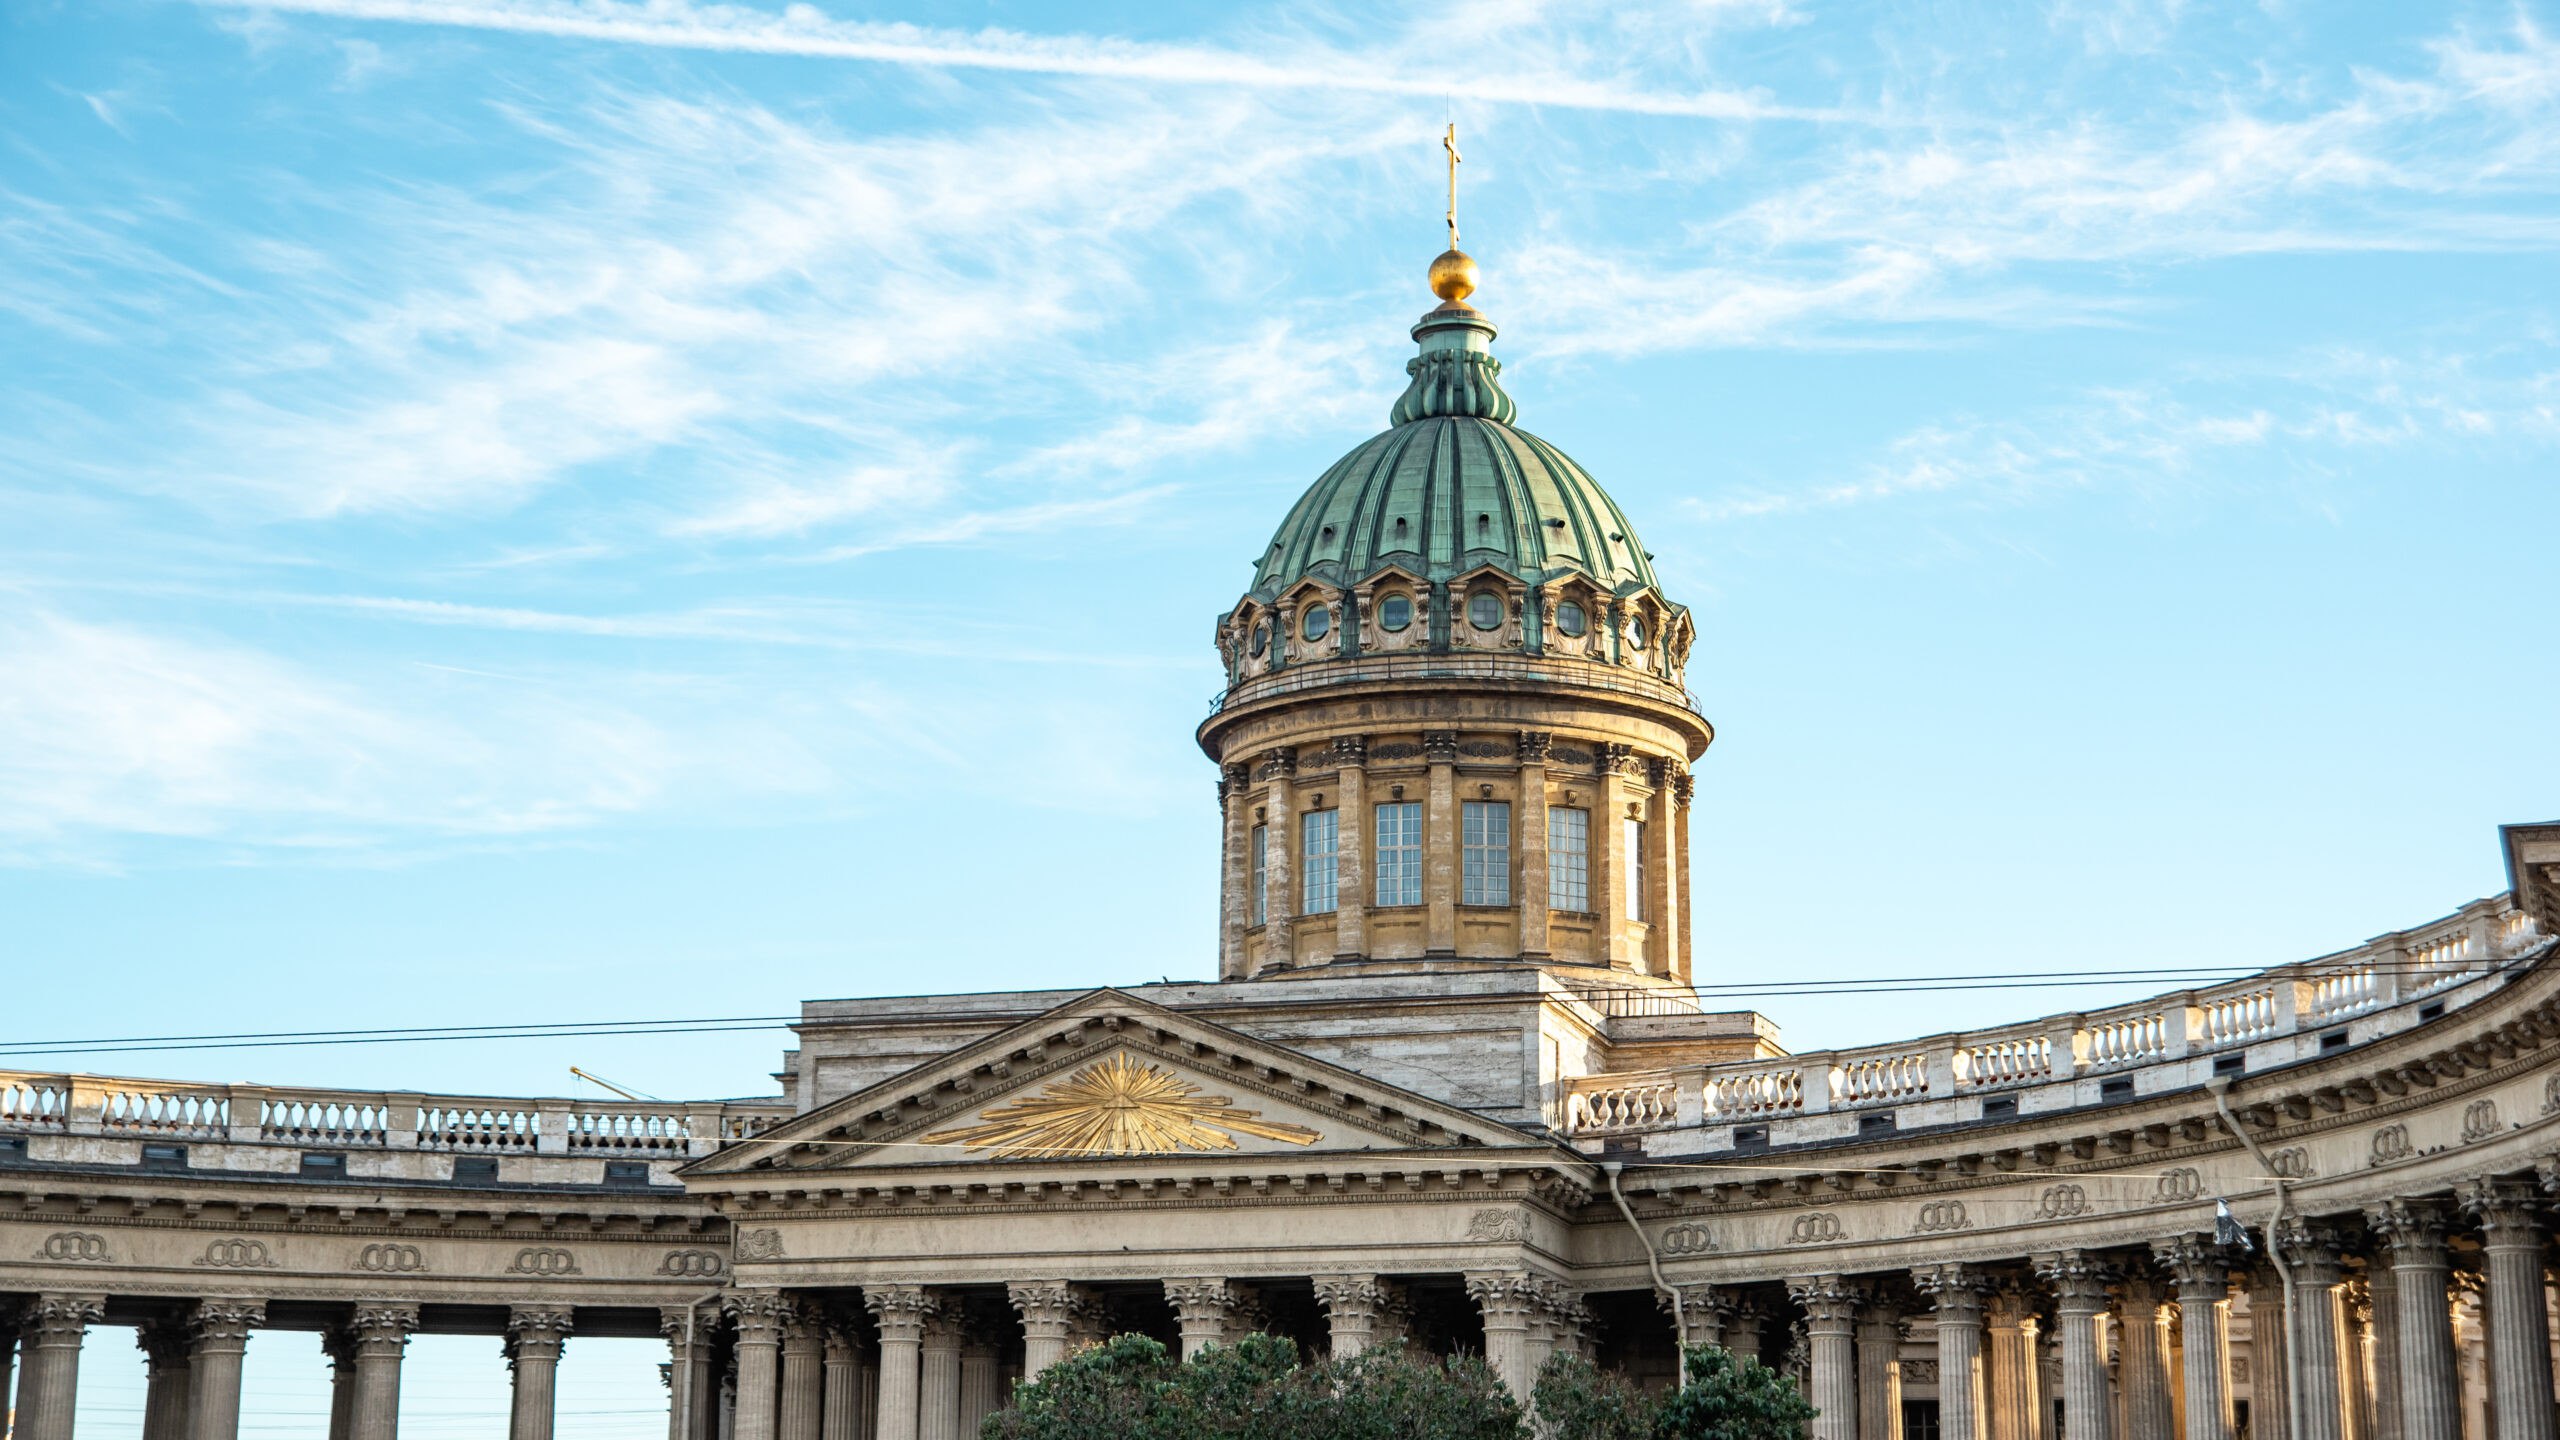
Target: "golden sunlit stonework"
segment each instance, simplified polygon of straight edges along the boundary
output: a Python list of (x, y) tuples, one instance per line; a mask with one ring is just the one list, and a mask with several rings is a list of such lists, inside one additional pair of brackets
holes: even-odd
[(980, 1112), (981, 1125), (941, 1131), (924, 1137), (927, 1143), (957, 1144), (1005, 1158), (1048, 1158), (1235, 1150), (1234, 1132), (1304, 1147), (1322, 1138), (1319, 1132), (1296, 1125), (1261, 1121), (1258, 1112), (1235, 1107), (1228, 1096), (1204, 1096), (1199, 1087), (1122, 1053), (1043, 1088), (1038, 1094)]

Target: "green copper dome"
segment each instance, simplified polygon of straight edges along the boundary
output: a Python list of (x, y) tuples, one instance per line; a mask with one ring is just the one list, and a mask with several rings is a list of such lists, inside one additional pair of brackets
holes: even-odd
[(1490, 564), (1530, 584), (1578, 573), (1619, 594), (1657, 584), (1647, 554), (1625, 515), (1584, 469), (1549, 443), (1511, 424), (1517, 407), (1498, 382), (1502, 365), (1486, 349), (1496, 330), (1479, 312), (1454, 300), (1427, 314), (1413, 329), (1423, 351), (1407, 365), (1411, 381), (1391, 411), (1392, 426), (1337, 461), (1299, 499), (1258, 562), (1252, 592), (1268, 600), (1306, 577), (1349, 586), (1393, 564), (1437, 583)]

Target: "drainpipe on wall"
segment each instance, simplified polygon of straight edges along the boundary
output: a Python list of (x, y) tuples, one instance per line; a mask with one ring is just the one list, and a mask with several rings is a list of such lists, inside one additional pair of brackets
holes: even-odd
[(2304, 1435), (2300, 1364), (2297, 1359), (2295, 1279), (2280, 1247), (2279, 1227), (2286, 1214), (2290, 1198), (2286, 1180), (2256, 1139), (2248, 1133), (2227, 1102), (2232, 1080), (2227, 1076), (2212, 1076), (2206, 1085), (2227, 1127), (2266, 1172), (2275, 1187), (2275, 1208), (2266, 1225), (2268, 1256), (2281, 1278), (2284, 1312), (2281, 1318), (2287, 1353), (2286, 1401), (2292, 1437)]
[(1619, 1179), (1623, 1166), (1619, 1161), (1603, 1161), (1600, 1167), (1607, 1179), (1611, 1196), (1642, 1247), (1654, 1285), (1667, 1300), (1673, 1315), (1679, 1351), (1675, 1366), (1675, 1388), (1685, 1389), (1687, 1383), (1686, 1352), (1689, 1347), (1689, 1334), (1682, 1297), (1665, 1279), (1652, 1243), (1635, 1215), (1620, 1186)]

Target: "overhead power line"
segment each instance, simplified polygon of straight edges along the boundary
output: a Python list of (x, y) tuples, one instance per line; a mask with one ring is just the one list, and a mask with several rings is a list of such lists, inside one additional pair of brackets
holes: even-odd
[[(38, 1039), (0, 1041), (0, 1056), (17, 1057), (217, 1049), (234, 1049), (730, 1033), (779, 1029), (804, 1022), (799, 1014), (536, 1022), (497, 1025), (425, 1026)], [(2209, 985), (2264, 972), (2259, 967), (2197, 966), (2068, 971), (2061, 970), (1765, 981), (1675, 988), (1623, 985), (1586, 988), (1575, 992), (1587, 996), (1685, 996), (1704, 1000), (1876, 996), (1988, 989), (2044, 989), (2153, 984), (2171, 987)], [(2442, 967), (2409, 963), (2370, 967), (2376, 977), (2397, 974), (2441, 975)]]

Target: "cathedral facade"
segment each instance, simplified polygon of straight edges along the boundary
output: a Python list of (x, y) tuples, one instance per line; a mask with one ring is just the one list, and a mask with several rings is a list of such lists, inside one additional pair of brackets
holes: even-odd
[(2549, 1218), (2560, 1175), (2559, 824), (2501, 831), (2507, 891), (2347, 950), (2208, 989), (1851, 1050), (1787, 1053), (1759, 1015), (1706, 1009), (1691, 988), (1688, 804), (1714, 733), (1683, 684), (1694, 631), (1623, 512), (1569, 456), (1518, 426), (1466, 256), (1442, 255), (1391, 426), (1329, 468), (1291, 509), (1213, 635), (1227, 686), (1195, 738), (1218, 768), (1222, 897), (1215, 982), (805, 1003), (775, 1100), (668, 1104), (337, 1091), (0, 1071), (0, 1380), (23, 1440), (70, 1440), (83, 1347), (127, 1326), (151, 1363), (145, 1440), (237, 1440), (244, 1347), (304, 1343), (335, 1377), (331, 1440), (392, 1440), (412, 1333), (488, 1334), (512, 1360), (512, 1440), (548, 1440), (557, 1357), (582, 1335), (663, 1338), (669, 1440), (961, 1440), (1019, 1381), (1101, 1335), (1146, 1331), (1188, 1351), (1260, 1328), (1337, 1356), (1388, 1342), (1481, 1355), (1518, 1392), (1561, 1350), (1654, 1384), (1671, 1380), (1680, 1343), (1720, 1343), (1801, 1375), (1829, 1440), (2556, 1440)]

